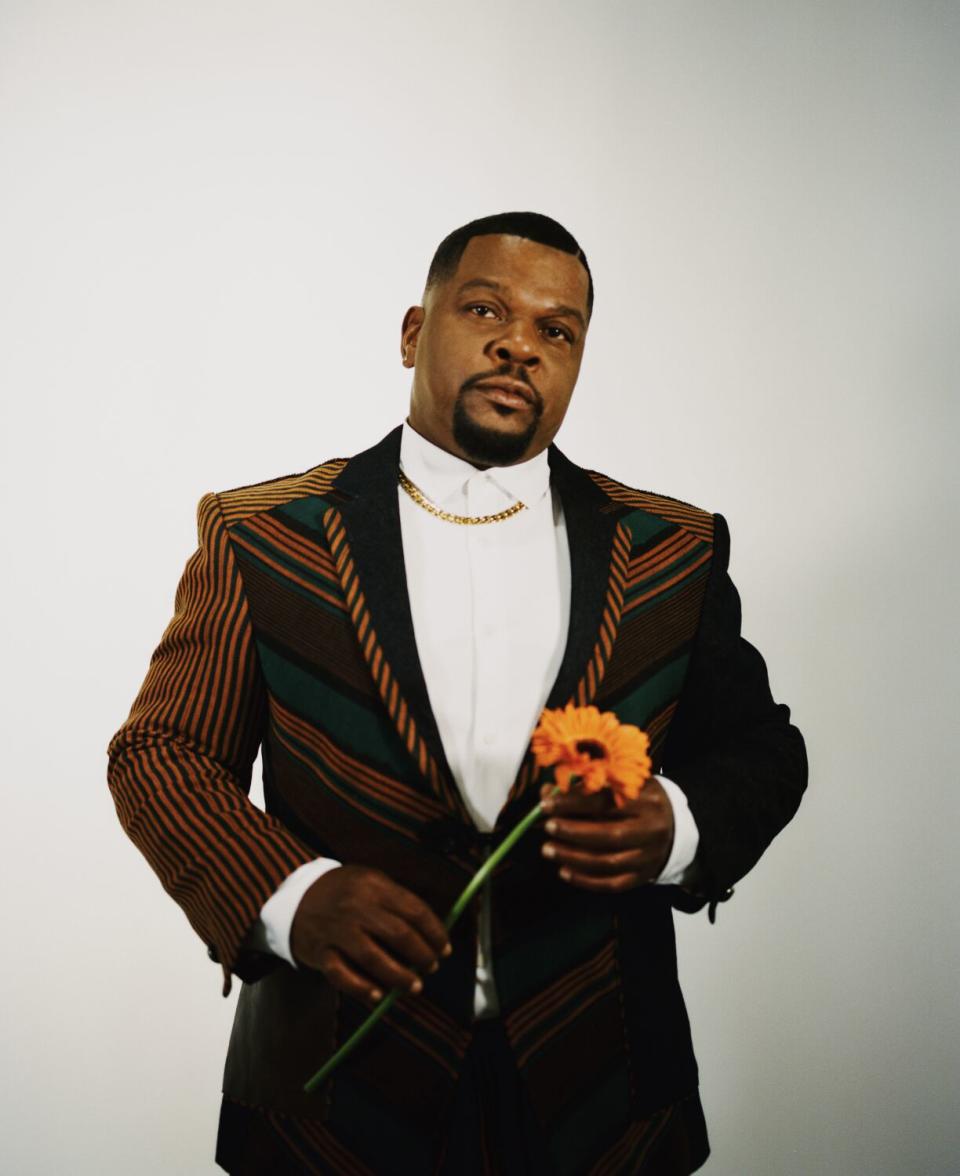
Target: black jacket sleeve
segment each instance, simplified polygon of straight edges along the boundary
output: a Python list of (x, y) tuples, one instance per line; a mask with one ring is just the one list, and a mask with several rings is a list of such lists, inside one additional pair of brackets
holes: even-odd
[(807, 781), (807, 761), (803, 737), (790, 720), (790, 709), (772, 699), (765, 662), (759, 652), (740, 635), (741, 612), (739, 595), (728, 574), (730, 543), (727, 523), (720, 514), (714, 515), (714, 554), (699, 628), (686, 681), (663, 753), (662, 771), (685, 791), (700, 837), (690, 888), (674, 888), (673, 905), (690, 912), (730, 897), (733, 885), (753, 867), (773, 839), (795, 814)]

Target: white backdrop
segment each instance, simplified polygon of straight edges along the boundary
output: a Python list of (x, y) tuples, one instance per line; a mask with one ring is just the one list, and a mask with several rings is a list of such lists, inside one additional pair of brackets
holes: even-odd
[(598, 299), (579, 385), (558, 443), (576, 461), (727, 515), (746, 628), (808, 742), (812, 781), (798, 816), (709, 927), (705, 915), (678, 917), (681, 960), (713, 1149), (709, 1176), (896, 1176), (957, 1171), (956, 843), (957, 483), (948, 452), (958, 439), (958, 7), (944, 2), (804, 2), (392, 3), (2, 0), (0, 8), (0, 374), (2, 380), (4, 833), (0, 1171), (105, 1175), (211, 1173), (221, 1071), (236, 995), (221, 999), (219, 970), (120, 828), (105, 784), (105, 744), (124, 718), (172, 608), (174, 587), (195, 541), (195, 506), (202, 493), (292, 472), (368, 446), (404, 417), (411, 377), (399, 364), (400, 317), (419, 297), (432, 249), (449, 230), (480, 214), (527, 207), (559, 218), (582, 242), (594, 270)]

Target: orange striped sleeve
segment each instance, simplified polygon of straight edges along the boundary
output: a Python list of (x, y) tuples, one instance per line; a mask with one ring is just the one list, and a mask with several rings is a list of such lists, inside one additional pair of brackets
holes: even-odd
[(217, 495), (207, 494), (198, 506), (199, 547), (188, 561), (176, 593), (174, 615), (150, 661), (148, 672), (125, 723), (109, 742), (108, 782), (121, 824), (224, 970), (224, 997), (230, 992), (232, 972), (246, 971), (241, 945), (264, 903), (294, 869), (317, 856), (274, 817), (257, 807), (249, 798), (251, 771), (260, 743), (266, 712), (266, 695), (257, 662), (247, 602)]

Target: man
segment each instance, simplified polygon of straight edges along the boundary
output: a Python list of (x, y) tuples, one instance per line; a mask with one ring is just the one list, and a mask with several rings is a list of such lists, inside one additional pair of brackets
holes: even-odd
[[(408, 420), (369, 450), (290, 477), (203, 498), (199, 510), (200, 547), (186, 567), (172, 618), (127, 722), (110, 743), (110, 782), (121, 821), (223, 967), (225, 996), (235, 972), (243, 981), (227, 1059), (216, 1161), (230, 1173), (691, 1173), (708, 1155), (689, 1029), (677, 980), (671, 908), (715, 910), (796, 810), (807, 778), (803, 739), (770, 695), (763, 658), (739, 636), (739, 600), (726, 572), (730, 543), (723, 518), (576, 467), (552, 444), (574, 390), (592, 311), (593, 284), (584, 254), (565, 228), (535, 213), (510, 213), (473, 222), (449, 235), (433, 258), (422, 303), (403, 318), (401, 361), (415, 372)], [(637, 799), (618, 810), (607, 793), (556, 798), (549, 822), (517, 843), (468, 914), (447, 933), (443, 918), (486, 855), (545, 794), (548, 781), (534, 771), (528, 742), (541, 710), (592, 704), (648, 731), (655, 773)], [(302, 1086), (395, 985), (404, 993), (316, 1094)], [(265, 813), (248, 801), (251, 764), (262, 745)]]

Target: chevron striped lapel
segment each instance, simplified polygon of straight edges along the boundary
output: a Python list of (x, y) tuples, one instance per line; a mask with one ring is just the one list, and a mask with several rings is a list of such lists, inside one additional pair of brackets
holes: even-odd
[(618, 521), (626, 509), (612, 502), (581, 467), (575, 465), (552, 445), (548, 453), (552, 480), (558, 488), (563, 509), (570, 551), (571, 569), (571, 593), (569, 633), (563, 660), (546, 705), (552, 708), (574, 701), (578, 705), (585, 705), (593, 699), (610, 653), (619, 621), (630, 536)]
[(473, 824), (449, 768), (430, 703), (415, 640), (404, 564), (397, 492), (397, 476), (401, 430), (399, 426), (376, 445), (350, 459), (335, 482), (323, 522), (360, 645), (384, 703), (404, 743), (435, 796), (464, 821)]

